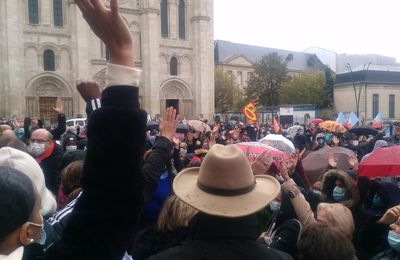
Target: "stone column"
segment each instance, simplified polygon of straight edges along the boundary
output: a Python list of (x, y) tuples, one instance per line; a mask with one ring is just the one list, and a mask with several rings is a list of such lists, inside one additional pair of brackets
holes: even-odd
[(180, 0), (168, 0), (169, 14), (169, 25), (170, 39), (178, 39), (178, 11), (177, 2)]
[[(72, 68), (71, 74), (74, 81), (79, 80), (84, 80), (88, 78), (89, 73), (90, 69), (89, 68), (90, 64), (89, 49), (90, 44), (96, 44), (92, 41), (95, 39), (100, 45), (100, 41), (97, 37), (93, 37), (94, 34), (91, 30), (87, 23), (83, 18), (81, 12), (76, 4), (72, 1), (70, 1), (67, 6), (69, 19), (68, 18), (69, 24), (68, 25), (71, 29), (71, 48), (73, 51), (71, 56)], [(86, 115), (85, 108), (86, 108), (86, 104), (75, 89), (74, 83), (73, 82), (74, 96), (74, 100), (73, 105), (75, 114), (79, 114)]]
[(50, 27), (54, 25), (53, 16), (53, 5), (52, 0), (41, 0), (43, 1), (39, 1), (39, 21), (40, 25), (48, 27)]
[(190, 18), (193, 38), (194, 54), (194, 62), (193, 60), (194, 70), (195, 102), (197, 105), (195, 107), (194, 116), (197, 117), (200, 113), (209, 120), (213, 120), (214, 110), (214, 54), (213, 47), (214, 49), (213, 28), (213, 0), (205, 0), (201, 1), (193, 1), (192, 6), (188, 6), (188, 8), (193, 8), (195, 14)]
[(2, 67), (0, 69), (3, 73), (1, 85), (3, 86), (0, 99), (0, 103), (3, 103), (1, 115), (8, 117), (14, 114), (18, 115), (19, 117), (23, 116), (25, 112), (24, 95), (23, 95), (25, 87), (24, 76), (24, 55), (23, 32), (23, 25), (27, 23), (25, 17), (25, 11), (27, 11), (21, 1), (1, 1), (1, 15), (2, 25), (1, 30), (2, 52), (3, 56), (1, 58)]
[(160, 39), (161, 35), (160, 26), (160, 0), (148, 0), (143, 3), (143, 12), (141, 16), (142, 34), (143, 66), (144, 80), (143, 84), (144, 94), (144, 98), (143, 107), (153, 118), (155, 114), (160, 114), (160, 62)]

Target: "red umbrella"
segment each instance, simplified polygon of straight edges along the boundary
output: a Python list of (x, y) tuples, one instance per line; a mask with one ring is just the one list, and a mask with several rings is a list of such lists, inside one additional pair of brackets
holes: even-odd
[(362, 161), (359, 165), (359, 176), (400, 176), (400, 146), (393, 146), (389, 147), (384, 147), (379, 149), (375, 151), (366, 159)]
[(269, 151), (271, 157), (272, 157), (279, 160), (286, 161), (288, 160), (288, 156), (283, 152), (270, 146), (256, 142), (241, 142), (243, 143), (238, 143), (236, 144), (246, 155), (249, 161), (251, 162), (253, 161), (263, 153), (266, 151)]
[(311, 122), (311, 123), (316, 124), (317, 124), (321, 123), (325, 120), (317, 118), (315, 120), (314, 118)]

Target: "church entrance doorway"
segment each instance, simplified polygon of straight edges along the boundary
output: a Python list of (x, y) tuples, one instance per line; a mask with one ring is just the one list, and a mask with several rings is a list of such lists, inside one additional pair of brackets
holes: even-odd
[(39, 97), (39, 117), (43, 120), (45, 125), (48, 125), (57, 123), (57, 112), (53, 109), (55, 106), (57, 97)]
[(178, 115), (179, 113), (179, 99), (166, 99), (166, 108), (171, 107), (175, 108), (177, 112)]

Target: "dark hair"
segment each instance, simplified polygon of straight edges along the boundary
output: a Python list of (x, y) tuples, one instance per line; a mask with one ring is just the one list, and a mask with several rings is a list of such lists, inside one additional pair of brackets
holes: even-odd
[(0, 148), (5, 147), (9, 147), (14, 148), (18, 150), (22, 151), (26, 153), (28, 153), (28, 151), (25, 144), (21, 141), (15, 138), (7, 137), (3, 137), (5, 136), (1, 137), (0, 138)]
[(14, 231), (26, 222), (30, 220), (33, 210), (35, 202), (35, 195), (33, 185), (29, 177), (17, 170), (9, 167), (0, 166), (0, 243), (12, 232)]
[(65, 167), (61, 173), (61, 177), (62, 189), (63, 193), (71, 200), (73, 200), (78, 195), (81, 190), (81, 185), (80, 183), (83, 172), (83, 168), (84, 162), (83, 160), (79, 160), (71, 163), (67, 166)]
[(351, 241), (344, 235), (332, 229), (324, 223), (317, 222), (311, 225), (303, 232), (297, 245), (300, 260), (320, 260), (322, 259), (327, 260), (331, 259), (333, 260), (337, 259), (346, 260), (353, 260), (355, 256), (355, 250), (353, 245)]

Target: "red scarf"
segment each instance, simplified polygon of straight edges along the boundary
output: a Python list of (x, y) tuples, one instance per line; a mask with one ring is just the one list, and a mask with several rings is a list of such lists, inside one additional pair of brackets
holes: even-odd
[(56, 143), (52, 142), (49, 147), (45, 152), (35, 159), (39, 165), (41, 162), (41, 161), (49, 157), (53, 152), (55, 148), (55, 144)]

